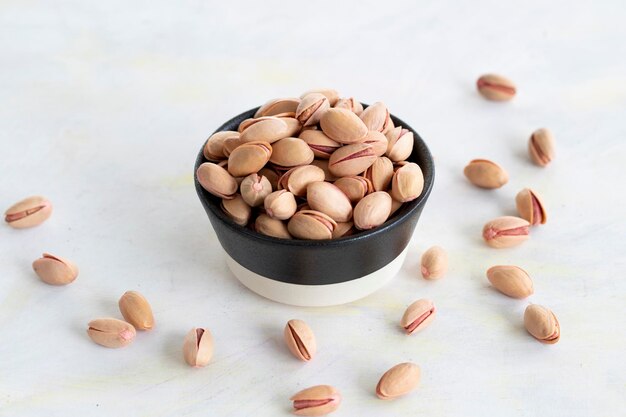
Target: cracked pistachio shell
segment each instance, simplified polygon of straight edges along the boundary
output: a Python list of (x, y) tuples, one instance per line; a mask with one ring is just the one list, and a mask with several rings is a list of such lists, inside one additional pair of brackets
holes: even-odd
[(336, 150), (331, 156), (328, 163), (329, 170), (335, 177), (354, 176), (365, 172), (375, 161), (377, 157), (371, 144), (356, 143), (358, 144), (346, 145)]
[(368, 129), (361, 119), (354, 113), (346, 109), (338, 108), (333, 108), (326, 111), (321, 118), (320, 125), (323, 132), (332, 139), (340, 143), (349, 145), (362, 142), (368, 133)]
[(337, 222), (348, 222), (352, 217), (352, 206), (350, 201), (346, 195), (338, 187), (331, 183), (323, 181), (310, 183), (307, 187), (307, 202), (312, 209), (326, 214)]
[(240, 194), (236, 194), (234, 198), (230, 199), (222, 199), (221, 206), (222, 209), (226, 215), (239, 225), (243, 226), (247, 225), (250, 219), (251, 215), (251, 207), (245, 202)]
[(525, 219), (532, 225), (545, 224), (547, 219), (544, 204), (538, 194), (529, 188), (525, 188), (519, 192), (516, 197), (516, 202), (517, 210), (521, 218)]
[(535, 164), (539, 166), (544, 167), (550, 163), (555, 158), (555, 142), (552, 133), (547, 128), (542, 128), (534, 131), (529, 140), (528, 148), (530, 157)]
[(316, 159), (312, 161), (311, 165), (317, 166), (318, 167), (324, 171), (325, 175), (325, 181), (333, 182), (333, 181), (337, 180), (337, 177), (330, 172), (329, 165), (329, 161), (324, 159), (322, 160)]
[(294, 237), (300, 239), (323, 240), (332, 238), (332, 233), (337, 225), (335, 221), (324, 213), (313, 210), (300, 210), (294, 214), (289, 221), (288, 226), (289, 233)]
[(242, 197), (246, 204), (252, 207), (257, 207), (263, 204), (265, 197), (271, 193), (273, 189), (271, 184), (267, 177), (256, 173), (252, 173), (243, 179), (240, 185), (240, 192)]
[(279, 174), (273, 169), (268, 167), (264, 167), (257, 173), (260, 175), (268, 179), (272, 187), (272, 190), (277, 190), (278, 188), (278, 182), (280, 178), (280, 174)]
[(288, 128), (287, 134), (286, 137), (294, 137), (298, 135), (301, 131), (302, 130), (302, 126), (298, 120), (293, 117), (280, 117), (280, 119), (286, 123)]
[(313, 152), (306, 142), (298, 138), (289, 137), (279, 140), (273, 144), (273, 151), (269, 161), (275, 165), (288, 168), (310, 164), (314, 158)]
[(187, 364), (193, 367), (205, 367), (210, 361), (214, 352), (214, 343), (212, 335), (208, 329), (202, 328), (192, 328), (187, 334), (184, 340), (183, 347), (183, 355)]
[(301, 123), (303, 127), (310, 126), (317, 124), (322, 116), (330, 107), (329, 100), (322, 93), (311, 93), (301, 97), (301, 101), (296, 110), (296, 119)]
[(300, 102), (300, 98), (276, 98), (268, 101), (259, 108), (253, 117), (257, 118), (265, 116), (275, 116), (279, 114), (288, 113), (295, 113), (296, 109)]
[(280, 220), (272, 218), (265, 214), (261, 214), (256, 218), (255, 223), (255, 230), (261, 234), (278, 238), (288, 239), (292, 238), (288, 231), (286, 223)]
[(337, 102), (333, 107), (336, 108), (343, 108), (349, 110), (358, 115), (359, 115), (363, 112), (363, 108), (362, 104), (353, 97), (348, 98), (340, 98)]
[(429, 326), (436, 314), (436, 309), (433, 302), (427, 299), (420, 299), (408, 306), (400, 322), (401, 327), (405, 330), (406, 334), (412, 334), (420, 331)]
[(289, 132), (289, 128), (286, 122), (280, 118), (270, 116), (251, 120), (254, 122), (249, 123), (241, 133), (240, 138), (242, 143), (257, 142), (266, 142), (270, 144), (288, 136)]
[(507, 101), (512, 99), (516, 93), (516, 88), (514, 83), (508, 79), (502, 76), (494, 74), (486, 74), (478, 78), (476, 85), (479, 92), (486, 99), (494, 101)]
[(293, 168), (286, 172), (280, 179), (280, 184), (282, 188), (288, 190), (298, 197), (305, 197), (307, 193), (307, 186), (312, 183), (325, 180), (325, 172), (320, 168), (313, 165), (305, 165)]
[(233, 198), (237, 190), (238, 186), (237, 182), (229, 172), (216, 164), (207, 162), (200, 165), (198, 168), (196, 173), (198, 181), (205, 190), (218, 197), (225, 198)]
[(294, 195), (290, 192), (286, 190), (279, 190), (273, 192), (266, 197), (264, 201), (264, 206), (267, 215), (273, 218), (281, 220), (289, 219), (296, 212), (297, 206)]
[(494, 162), (483, 159), (474, 159), (465, 167), (464, 172), (465, 175), (471, 183), (481, 188), (492, 189), (500, 188), (508, 182), (508, 174), (503, 168)]
[(206, 159), (212, 161), (218, 161), (228, 158), (224, 153), (224, 143), (226, 139), (230, 138), (234, 138), (236, 139), (240, 137), (240, 133), (233, 131), (221, 131), (213, 134), (207, 141), (203, 149), (203, 153)]
[(381, 102), (377, 102), (364, 109), (360, 116), (361, 119), (369, 130), (371, 130), (385, 133), (391, 128), (393, 128), (393, 122), (391, 121), (389, 112), (385, 104)]
[(250, 174), (258, 172), (269, 161), (272, 154), (272, 146), (266, 142), (249, 142), (247, 143), (243, 143), (231, 152), (228, 159), (228, 172), (235, 177), (244, 177)]
[(302, 390), (290, 398), (293, 402), (293, 414), (301, 416), (321, 416), (329, 414), (337, 410), (341, 402), (341, 396), (338, 390), (331, 386), (327, 385), (318, 385)]
[(388, 147), (388, 140), (386, 136), (382, 133), (377, 131), (369, 131), (362, 143), (371, 144), (377, 157), (383, 156), (386, 152)]
[(515, 298), (522, 299), (532, 295), (534, 291), (533, 282), (529, 275), (523, 269), (516, 266), (508, 265), (498, 265), (492, 267), (487, 270), (486, 275), (491, 284), (500, 292), (510, 297)]
[(305, 130), (300, 133), (299, 138), (306, 142), (314, 153), (315, 157), (323, 159), (328, 159), (333, 152), (341, 146), (341, 144), (328, 137), (323, 131), (317, 130)]
[[(239, 136), (235, 137), (234, 136), (232, 137), (228, 137), (224, 139), (223, 144), (223, 153), (227, 159), (232, 152), (232, 151), (242, 144), (242, 142)], [(224, 161), (219, 161), (222, 162)]]
[(422, 193), (424, 186), (424, 178), (420, 167), (415, 163), (410, 162), (403, 165), (394, 172), (391, 183), (391, 196), (396, 200), (403, 202), (411, 201), (419, 197)]
[(333, 231), (332, 236), (333, 239), (349, 236), (355, 233), (354, 223), (350, 221), (351, 222), (340, 222), (338, 223)]
[(364, 196), (373, 191), (372, 183), (369, 179), (359, 176), (351, 176), (349, 177), (344, 177), (340, 178), (334, 182), (334, 185), (340, 189), (348, 198), (350, 202), (354, 204), (361, 200)]
[(334, 106), (337, 102), (339, 99), (339, 94), (336, 90), (332, 89), (325, 88), (321, 88), (319, 89), (315, 89), (309, 90), (302, 94), (300, 98), (302, 99), (308, 95), (314, 93), (318, 93), (323, 95), (328, 99), (330, 106)]
[(420, 369), (418, 365), (408, 362), (404, 363), (401, 363), (393, 367), (383, 374), (376, 388), (376, 394), (380, 399), (389, 400), (405, 395), (417, 388), (420, 381)]
[(100, 318), (89, 322), (87, 332), (88, 336), (96, 343), (102, 346), (110, 348), (118, 348), (123, 347), (129, 344), (133, 341), (136, 334), (135, 328), (130, 324), (124, 321), (112, 318)]
[(487, 222), (483, 228), (483, 238), (488, 246), (495, 248), (506, 248), (516, 246), (526, 241), (529, 237), (529, 222), (521, 218), (510, 216), (502, 216)]
[(34, 261), (32, 265), (33, 269), (40, 279), (46, 283), (52, 285), (65, 285), (74, 281), (77, 277), (79, 272), (77, 266), (68, 260), (63, 258), (46, 253), (44, 253), (41, 258)]
[(147, 300), (143, 295), (136, 291), (126, 291), (121, 297), (118, 302), (119, 308), (125, 320), (139, 330), (151, 330), (154, 326), (154, 319), (151, 307)]
[(399, 126), (390, 130), (386, 133), (386, 137), (388, 140), (388, 146), (386, 150), (386, 154), (392, 162), (397, 162), (405, 160), (411, 155), (414, 143), (414, 136), (412, 132)]
[(441, 278), (446, 274), (448, 267), (448, 257), (445, 249), (439, 246), (433, 246), (423, 253), (421, 260), (421, 273), (424, 278), (430, 280), (435, 280)]
[(10, 226), (17, 229), (33, 227), (39, 225), (49, 218), (52, 212), (52, 203), (44, 197), (40, 196), (31, 196), (20, 201), (8, 208), (5, 212), (5, 221)]
[(374, 191), (385, 191), (388, 189), (394, 174), (394, 169), (392, 161), (386, 157), (378, 157), (365, 173), (365, 177), (370, 180)]
[(560, 339), (560, 325), (554, 313), (548, 308), (535, 304), (531, 304), (526, 309), (524, 315), (524, 325), (528, 332), (535, 338), (541, 342), (547, 344), (556, 344)]
[(392, 199), (388, 193), (381, 191), (369, 194), (358, 202), (354, 209), (353, 220), (356, 228), (360, 230), (368, 230), (383, 224), (388, 218), (391, 211)]
[(288, 321), (284, 329), (284, 337), (286, 345), (292, 354), (297, 358), (303, 361), (310, 361), (314, 356), (317, 349), (315, 336), (312, 330), (304, 321), (294, 319)]

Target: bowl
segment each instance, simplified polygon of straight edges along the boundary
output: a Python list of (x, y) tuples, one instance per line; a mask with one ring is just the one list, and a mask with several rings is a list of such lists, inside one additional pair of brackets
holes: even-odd
[[(432, 189), (434, 180), (434, 164), (429, 149), (419, 135), (405, 122), (391, 115), (394, 126), (402, 126), (414, 134), (414, 148), (408, 160), (416, 163), (421, 167), (424, 177), (424, 188), (420, 197), (403, 205), (395, 214), (382, 225), (374, 229), (338, 239), (321, 241), (281, 239), (263, 235), (237, 224), (222, 212), (219, 198), (204, 190), (195, 175), (195, 188), (225, 254), (227, 264), (234, 275), (242, 284), (261, 296), (282, 303), (300, 306), (324, 306), (344, 304), (367, 296), (385, 285), (397, 274), (406, 256), (407, 248), (421, 213)], [(242, 121), (253, 116), (258, 107), (237, 115), (220, 126), (216, 131), (236, 130)], [(201, 148), (195, 164), (195, 172), (202, 163), (207, 162)]]

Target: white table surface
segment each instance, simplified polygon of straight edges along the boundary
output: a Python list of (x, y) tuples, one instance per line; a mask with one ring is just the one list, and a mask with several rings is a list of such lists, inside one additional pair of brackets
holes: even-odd
[[(626, 416), (626, 244), (624, 166), (626, 162), (626, 9), (622, 1), (454, 2), (262, 2), (66, 1), (48, 2), (5, 0), (0, 3), (0, 205), (5, 207), (30, 194), (44, 194), (56, 205), (52, 218), (42, 226), (25, 231), (0, 226), (0, 416), (288, 416), (291, 395), (304, 387), (324, 383), (335, 385), (345, 397), (337, 416)], [(333, 308), (295, 308), (266, 301), (241, 286), (227, 270), (219, 244), (193, 189), (192, 175), (195, 156), (206, 137), (227, 118), (276, 96), (292, 96), (316, 86), (329, 86), (367, 102), (383, 100), (397, 116), (410, 122), (429, 143), (437, 164), (436, 186), (420, 220), (401, 273), (387, 287), (361, 301)], [(86, 322), (100, 316), (120, 317), (116, 300), (128, 289), (138, 289), (150, 300), (158, 323), (152, 332), (139, 334), (132, 345), (122, 350), (103, 349), (86, 338)], [(514, 195), (528, 185), (546, 199), (549, 223), (532, 230), (532, 239), (518, 249), (492, 250), (480, 241), (481, 226), (492, 217), (514, 213)], [(411, 360), (422, 366), (423, 380), (417, 393), (396, 402), (381, 402), (372, 393), (380, 375), (393, 364)], [(524, 267), (534, 279), (536, 292), (529, 300), (510, 300), (489, 287), (484, 271), (492, 265), (512, 263)], [(522, 314), (529, 301), (552, 307), (562, 326), (562, 340), (552, 347), (538, 343), (523, 330)], [(304, 365), (291, 357), (282, 342), (283, 323), (294, 317), (306, 320), (316, 331), (320, 350), (315, 360)], [(80, 275), (74, 284), (60, 288), (44, 285), (31, 271), (31, 262), (46, 251), (70, 258), (80, 266)], [(512, 179), (504, 188), (489, 192), (470, 186), (461, 173), (465, 163), (476, 157), (492, 158), (506, 167)], [(217, 340), (214, 360), (206, 369), (190, 369), (182, 360), (181, 343), (192, 326), (207, 326)], [(475, 78), (485, 72), (503, 73), (517, 82), (520, 92), (513, 102), (502, 105), (482, 100), (474, 90)], [(410, 338), (397, 325), (406, 305), (425, 296), (434, 300), (440, 312), (431, 327)], [(556, 161), (544, 170), (528, 161), (525, 144), (532, 130), (545, 126), (553, 130), (558, 145)], [(450, 271), (444, 280), (429, 283), (418, 275), (420, 252), (437, 243), (449, 251)]]

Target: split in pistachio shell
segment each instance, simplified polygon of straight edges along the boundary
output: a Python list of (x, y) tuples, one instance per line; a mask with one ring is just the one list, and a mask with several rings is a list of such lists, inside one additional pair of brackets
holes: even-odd
[(367, 135), (368, 129), (361, 119), (355, 114), (348, 110), (340, 108), (333, 108), (326, 111), (321, 117), (320, 124), (322, 131), (330, 138), (340, 143), (348, 145), (362, 142)]
[(49, 218), (52, 212), (52, 205), (50, 201), (44, 197), (40, 196), (31, 196), (16, 203), (10, 207), (5, 212), (5, 221), (10, 226), (14, 228), (27, 228), (36, 226), (42, 223)]
[(485, 241), (488, 246), (496, 248), (507, 248), (519, 245), (529, 238), (529, 222), (521, 218), (510, 216), (503, 216), (492, 220), (485, 224), (482, 234)]
[(350, 222), (338, 222), (332, 234), (332, 238), (335, 239), (342, 237), (345, 237), (353, 235), (355, 231), (354, 224), (351, 220)]
[(221, 131), (213, 134), (207, 141), (203, 150), (203, 154), (207, 160), (212, 161), (219, 161), (227, 158), (224, 152), (224, 144), (225, 140), (230, 138), (234, 139), (238, 139), (240, 135), (237, 131)]
[(349, 199), (338, 187), (331, 183), (323, 181), (318, 181), (309, 184), (307, 188), (307, 201), (311, 209), (325, 213), (330, 217), (337, 222), (346, 222), (350, 220), (352, 216), (352, 206)]
[(365, 177), (370, 180), (374, 191), (385, 191), (388, 189), (394, 174), (394, 169), (393, 164), (389, 158), (385, 157), (378, 157), (365, 173)]
[(526, 309), (524, 315), (524, 324), (528, 332), (536, 339), (545, 344), (556, 344), (560, 339), (561, 332), (560, 329), (560, 325), (554, 313), (548, 308), (535, 304), (531, 304)]
[(304, 127), (317, 124), (322, 116), (330, 107), (329, 101), (327, 97), (320, 93), (311, 93), (301, 97), (301, 101), (296, 110), (296, 118)]
[(200, 165), (196, 173), (198, 181), (205, 190), (218, 197), (225, 198), (233, 198), (237, 190), (238, 186), (237, 182), (229, 172), (216, 164), (207, 162)]
[[(232, 136), (234, 137), (229, 137), (225, 138), (223, 142), (222, 151), (226, 158), (228, 158), (231, 153), (239, 146), (243, 143), (240, 138), (239, 136)], [(222, 162), (224, 161), (219, 161)]]
[(336, 150), (331, 156), (328, 163), (329, 170), (335, 177), (354, 176), (364, 172), (373, 164), (377, 157), (371, 144), (357, 143), (358, 144), (346, 145)]
[(256, 118), (266, 116), (275, 116), (279, 114), (295, 112), (300, 102), (300, 98), (278, 98), (270, 100), (260, 107), (257, 111), (254, 116)]
[(476, 85), (479, 92), (486, 99), (494, 101), (507, 101), (512, 99), (516, 93), (516, 87), (514, 83), (508, 79), (502, 76), (494, 74), (486, 74), (478, 78)]
[(376, 394), (380, 399), (387, 400), (391, 400), (407, 394), (416, 389), (420, 381), (420, 369), (418, 365), (408, 362), (396, 365), (383, 374), (376, 388)]
[(88, 323), (87, 335), (96, 343), (107, 348), (120, 348), (126, 346), (132, 342), (136, 335), (136, 330), (132, 325), (124, 321), (113, 318), (103, 318), (99, 319), (93, 320)]
[(358, 115), (360, 115), (363, 111), (363, 107), (361, 103), (353, 97), (347, 98), (340, 98), (337, 102), (333, 107), (336, 108), (343, 108), (349, 110)]
[(307, 193), (307, 186), (312, 183), (325, 180), (325, 172), (320, 168), (313, 165), (305, 165), (293, 168), (288, 171), (281, 177), (279, 182), (281, 187), (288, 190), (298, 197), (305, 197)]
[(272, 146), (266, 142), (250, 142), (239, 145), (229, 156), (228, 161), (228, 172), (235, 177), (244, 177), (250, 174), (258, 172), (270, 159), (272, 155)]
[(304, 321), (293, 319), (288, 321), (284, 329), (284, 337), (286, 345), (292, 354), (297, 358), (303, 361), (310, 361), (315, 355), (317, 350), (316, 339), (312, 330)]
[(264, 235), (279, 238), (286, 239), (290, 239), (292, 238), (288, 231), (286, 223), (280, 220), (272, 218), (266, 214), (260, 214), (256, 219), (254, 224), (255, 226), (255, 231)]
[(430, 280), (435, 280), (441, 278), (446, 274), (448, 267), (448, 257), (446, 251), (440, 246), (433, 246), (423, 253), (421, 260), (421, 273), (424, 278)]
[(302, 99), (308, 95), (314, 93), (318, 93), (324, 95), (328, 99), (330, 106), (334, 106), (339, 99), (339, 94), (336, 90), (327, 88), (320, 88), (318, 89), (312, 89), (307, 91), (302, 94), (300, 98)]
[(436, 309), (433, 302), (427, 299), (420, 299), (408, 306), (401, 320), (400, 325), (405, 331), (407, 335), (409, 335), (422, 330), (430, 324), (434, 318), (436, 313)]
[(314, 159), (311, 163), (311, 165), (318, 167), (324, 171), (325, 177), (325, 181), (333, 182), (334, 181), (338, 179), (337, 177), (330, 172), (329, 165), (329, 161), (324, 159)]
[(264, 201), (264, 207), (267, 215), (275, 219), (284, 220), (289, 219), (296, 212), (297, 206), (294, 195), (290, 192), (286, 190), (279, 190), (273, 192), (266, 197)]
[(410, 131), (401, 127), (396, 127), (390, 130), (386, 133), (386, 137), (388, 140), (388, 146), (386, 150), (386, 154), (392, 162), (396, 162), (406, 160), (412, 153), (414, 142), (414, 137), (413, 132)]
[(386, 136), (382, 133), (377, 131), (372, 131), (370, 130), (362, 142), (362, 143), (371, 144), (377, 157), (383, 156), (386, 152), (388, 147), (388, 140)]
[(530, 137), (528, 147), (531, 160), (538, 166), (544, 167), (550, 163), (555, 157), (555, 143), (554, 138), (550, 130), (543, 128), (535, 131)]
[(310, 130), (305, 130), (300, 133), (299, 138), (306, 142), (314, 153), (315, 157), (323, 159), (328, 159), (333, 152), (339, 148), (341, 144), (328, 137), (323, 131), (308, 129)]
[(236, 194), (234, 198), (230, 199), (222, 199), (221, 207), (225, 214), (230, 218), (237, 224), (242, 226), (246, 226), (250, 220), (251, 214), (251, 208), (244, 200), (240, 194)]
[(272, 146), (273, 150), (271, 157), (269, 161), (278, 166), (286, 168), (291, 168), (297, 166), (308, 165), (313, 161), (314, 157), (313, 152), (307, 143), (298, 138), (288, 137), (275, 142)]
[(353, 205), (359, 202), (364, 196), (373, 191), (372, 182), (367, 178), (359, 176), (349, 176), (340, 178), (334, 182), (334, 185), (340, 189), (348, 198)]
[(42, 281), (51, 285), (66, 285), (74, 281), (77, 277), (79, 272), (77, 266), (68, 260), (48, 253), (44, 253), (41, 258), (34, 261), (32, 265), (33, 269)]
[(184, 340), (183, 347), (183, 355), (186, 362), (189, 365), (196, 368), (206, 366), (210, 361), (214, 352), (214, 342), (211, 332), (205, 328), (192, 328), (187, 334)]
[(252, 207), (257, 207), (262, 205), (266, 196), (272, 192), (272, 186), (269, 180), (265, 176), (253, 173), (243, 179), (240, 185), (241, 195), (246, 204)]
[(119, 300), (118, 303), (119, 308), (125, 320), (139, 330), (151, 330), (154, 326), (154, 316), (150, 305), (145, 297), (137, 291), (126, 291)]
[(331, 386), (327, 385), (318, 385), (302, 390), (290, 398), (293, 402), (293, 414), (301, 416), (321, 416), (329, 414), (337, 410), (341, 402), (341, 396), (338, 390)]
[(532, 225), (545, 224), (547, 219), (545, 208), (542, 200), (536, 192), (528, 188), (525, 188), (519, 192), (516, 197), (516, 202), (517, 210), (521, 218), (525, 219)]
[(381, 191), (369, 194), (359, 201), (354, 209), (353, 220), (356, 228), (360, 230), (369, 230), (382, 224), (388, 219), (391, 210), (392, 200), (388, 193)]
[(411, 201), (419, 197), (422, 193), (424, 186), (424, 178), (420, 167), (415, 163), (409, 162), (404, 164), (396, 170), (392, 178), (391, 185), (391, 196), (396, 200), (403, 202)]
[(393, 123), (390, 118), (389, 112), (385, 104), (381, 102), (377, 102), (364, 109), (360, 116), (361, 119), (369, 130), (372, 130), (380, 132), (387, 132)]
[(313, 210), (301, 210), (294, 214), (289, 221), (288, 226), (289, 233), (294, 237), (300, 239), (323, 240), (332, 238), (332, 234), (337, 224), (332, 218), (321, 212)]
[(499, 188), (506, 184), (509, 178), (507, 172), (500, 166), (493, 161), (482, 159), (476, 159), (471, 161), (464, 169), (464, 174), (472, 184), (482, 188), (492, 189)]
[(252, 119), (254, 123), (250, 123), (241, 133), (240, 138), (242, 143), (255, 142), (266, 142), (271, 144), (283, 138), (288, 137), (289, 131), (289, 127), (285, 121), (276, 117), (265, 117), (257, 119)]

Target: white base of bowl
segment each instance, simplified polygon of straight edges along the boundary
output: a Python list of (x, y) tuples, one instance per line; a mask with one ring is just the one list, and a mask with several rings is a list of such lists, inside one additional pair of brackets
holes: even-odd
[(226, 253), (227, 264), (234, 275), (242, 284), (254, 292), (268, 299), (282, 303), (299, 306), (328, 306), (344, 304), (360, 299), (378, 290), (392, 279), (399, 271), (407, 254), (408, 246), (397, 257), (384, 267), (378, 270), (360, 278), (336, 284), (320, 285), (302, 285), (282, 282), (270, 279), (249, 270), (238, 263)]

